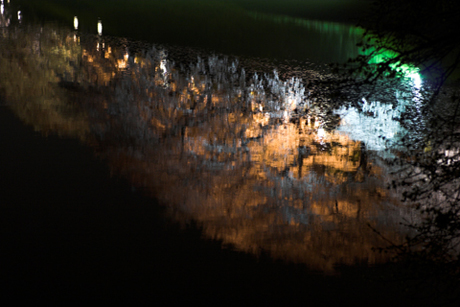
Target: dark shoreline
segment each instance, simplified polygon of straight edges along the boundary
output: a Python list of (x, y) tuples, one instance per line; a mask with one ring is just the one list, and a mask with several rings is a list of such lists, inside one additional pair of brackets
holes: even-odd
[(43, 137), (21, 123), (7, 107), (1, 106), (0, 111), (0, 148), (1, 200), (0, 209), (2, 281), (0, 301), (15, 305), (25, 303), (62, 303), (78, 305), (90, 302), (108, 303), (112, 302), (138, 304), (153, 302), (167, 304), (196, 302), (209, 303), (307, 304), (313, 306), (331, 306), (351, 302), (357, 306), (412, 306), (398, 294), (397, 285), (367, 279), (361, 270), (351, 269), (341, 277), (323, 276), (308, 271), (305, 266), (276, 262), (265, 255), (257, 259), (250, 255), (221, 248), (220, 243), (202, 240), (198, 229), (193, 226), (184, 230), (163, 219), (163, 209), (152, 199), (133, 192), (127, 181), (111, 177), (106, 166), (95, 158), (90, 148), (84, 147), (76, 140), (67, 140), (54, 136)]

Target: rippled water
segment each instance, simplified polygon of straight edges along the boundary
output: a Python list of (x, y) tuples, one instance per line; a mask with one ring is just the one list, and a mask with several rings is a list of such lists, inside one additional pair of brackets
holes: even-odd
[[(217, 55), (176, 47), (168, 47), (102, 36), (83, 35), (76, 31), (55, 26), (37, 26), (12, 23), (2, 13), (0, 47), (0, 79), (2, 91), (11, 108), (27, 123), (43, 133), (79, 138), (107, 160), (114, 173), (121, 174), (130, 180), (133, 186), (157, 198), (167, 207), (171, 218), (184, 223), (195, 221), (201, 226), (205, 237), (222, 240), (223, 245), (256, 254), (266, 250), (273, 257), (304, 263), (315, 269), (332, 272), (335, 265), (363, 262), (371, 264), (383, 261), (385, 257), (371, 250), (384, 244), (371, 228), (396, 241), (405, 234), (398, 222), (409, 215), (392, 191), (387, 189), (391, 171), (382, 159), (392, 154), (381, 138), (396, 139), (402, 130), (395, 118), (400, 110), (377, 102), (365, 101), (362, 110), (339, 108), (326, 117), (327, 106), (317, 105), (312, 98), (308, 81), (326, 77), (324, 71), (309, 63), (273, 62), (255, 58)], [(320, 23), (307, 23), (306, 27), (321, 27)]]

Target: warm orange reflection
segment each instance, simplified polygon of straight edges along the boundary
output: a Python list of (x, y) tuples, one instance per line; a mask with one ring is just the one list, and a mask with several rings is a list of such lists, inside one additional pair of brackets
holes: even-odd
[[(385, 169), (368, 156), (360, 142), (351, 140), (347, 134), (326, 130), (314, 113), (298, 117), (295, 112), (310, 107), (302, 83), (297, 79), (281, 81), (276, 74), (249, 79), (234, 61), (213, 56), (206, 60), (199, 59), (182, 70), (169, 61), (166, 51), (153, 49), (131, 55), (123, 44), (113, 44), (102, 37), (75, 39), (75, 34), (45, 28), (32, 31), (11, 30), (7, 35), (7, 47), (0, 51), (0, 79), (2, 89), (18, 114), (27, 122), (33, 122), (37, 130), (79, 137), (97, 146), (98, 153), (106, 157), (114, 171), (129, 178), (134, 186), (143, 188), (168, 206), (172, 217), (185, 223), (192, 219), (201, 224), (205, 237), (222, 240), (224, 245), (257, 254), (262, 250), (289, 261), (302, 262), (320, 270), (333, 271), (335, 265), (362, 262), (374, 263), (384, 260), (371, 249), (381, 243), (367, 225), (372, 225), (390, 238), (397, 238), (401, 210), (395, 210), (397, 203), (385, 188)], [(33, 52), (38, 44), (42, 52)]]

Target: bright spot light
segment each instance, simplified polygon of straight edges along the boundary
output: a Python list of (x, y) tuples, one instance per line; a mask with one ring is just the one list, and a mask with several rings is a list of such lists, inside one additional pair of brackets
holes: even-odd
[[(118, 64), (118, 68), (121, 69), (126, 69), (128, 66), (129, 54), (130, 53), (126, 52), (123, 57), (123, 59), (121, 59), (117, 60)], [(109, 48), (110, 50), (110, 47)]]
[(413, 73), (408, 77), (410, 77), (413, 83), (416, 88), (420, 89), (422, 84), (422, 80), (420, 74), (418, 73)]
[(420, 88), (422, 84), (422, 80), (418, 68), (411, 65), (404, 64), (397, 68), (396, 69), (404, 74), (405, 77), (410, 79), (413, 83), (414, 87), (420, 89)]
[[(422, 84), (422, 80), (418, 68), (412, 65), (408, 64), (403, 64), (399, 62), (389, 64), (391, 69), (396, 71), (400, 73), (405, 77), (411, 79), (411, 80), (416, 88), (420, 88)], [(382, 63), (388, 60), (394, 59), (398, 54), (394, 52), (389, 50), (383, 50), (371, 59), (370, 58), (369, 64), (377, 64)]]
[(22, 18), (21, 13), (21, 11), (19, 11), (17, 12), (18, 20), (21, 21), (21, 16)]
[[(160, 64), (160, 68), (163, 72), (163, 74), (167, 73), (166, 62), (166, 60), (162, 60)], [(193, 83), (193, 78), (192, 81)]]
[(74, 29), (77, 30), (78, 30), (79, 21), (78, 20), (77, 16), (74, 16)]
[(317, 131), (317, 136), (321, 139), (326, 137), (326, 132), (323, 128), (319, 128)]
[(102, 22), (103, 21), (99, 20), (98, 21), (97, 27), (98, 35), (102, 35)]
[(3, 15), (4, 13), (4, 7), (3, 2), (0, 6), (0, 14)]

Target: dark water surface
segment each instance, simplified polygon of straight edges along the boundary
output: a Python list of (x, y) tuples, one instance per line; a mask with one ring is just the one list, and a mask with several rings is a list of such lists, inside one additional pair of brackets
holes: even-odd
[[(14, 300), (82, 303), (89, 300), (135, 302), (155, 301), (168, 303), (194, 301), (211, 303), (252, 299), (256, 303), (277, 301), (329, 305), (351, 300), (358, 305), (412, 304), (397, 291), (402, 288), (396, 283), (381, 284), (378, 273), (362, 269), (337, 269), (344, 266), (381, 264), (388, 260), (371, 249), (384, 244), (368, 225), (395, 241), (406, 233), (399, 225), (402, 217), (413, 218), (386, 187), (390, 171), (381, 160), (393, 154), (378, 136), (397, 137), (402, 129), (393, 119), (400, 111), (374, 102), (364, 102), (364, 114), (352, 109), (328, 111), (326, 103), (322, 105), (309, 98), (309, 81), (329, 76), (323, 62), (340, 61), (357, 53), (353, 46), (361, 31), (347, 25), (251, 12), (240, 15), (254, 26), (263, 22), (265, 34), (273, 26), (278, 32), (270, 43), (277, 46), (258, 54), (258, 49), (216, 47), (236, 57), (208, 51), (216, 46), (186, 41), (173, 45), (179, 37), (138, 42), (134, 31), (124, 37), (106, 36), (103, 20), (99, 35), (84, 33), (81, 23), (72, 30), (73, 15), (68, 21), (69, 26), (29, 22), (26, 13), (5, 2), (1, 17), (0, 56), (0, 85), (3, 102), (0, 108), (1, 140), (2, 226), (7, 297)], [(292, 40), (296, 48), (288, 54), (278, 47)], [(235, 46), (233, 35), (242, 29), (229, 32), (230, 45)], [(298, 36), (307, 34), (307, 38), (299, 42)]]
[(1, 205), (2, 279), (1, 302), (10, 305), (36, 303), (62, 303), (73, 305), (92, 303), (167, 304), (197, 302), (210, 304), (252, 302), (258, 304), (291, 304), (336, 305), (344, 301), (351, 301), (358, 305), (396, 305), (405, 301), (396, 284), (389, 284), (360, 271), (343, 272), (342, 277), (325, 277), (308, 271), (304, 265), (288, 265), (273, 261), (267, 254), (255, 259), (249, 255), (222, 249), (220, 244), (202, 240), (200, 232), (193, 227), (182, 229), (170, 225), (163, 220), (164, 209), (154, 200), (133, 192), (126, 181), (111, 177), (108, 169), (77, 141), (65, 141), (55, 136), (44, 138), (31, 128), (26, 128), (6, 107), (0, 107), (1, 131), (1, 166), (2, 201)]

